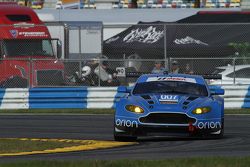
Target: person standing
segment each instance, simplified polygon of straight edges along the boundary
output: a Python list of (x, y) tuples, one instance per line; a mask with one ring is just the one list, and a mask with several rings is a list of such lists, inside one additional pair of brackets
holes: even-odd
[(151, 73), (156, 74), (158, 73), (162, 73), (167, 70), (162, 66), (162, 62), (160, 61), (155, 61), (155, 66), (151, 72)]
[(185, 72), (183, 73), (188, 74), (192, 74), (190, 75), (194, 74), (193, 70), (191, 68), (190, 64), (188, 62), (185, 67)]
[(183, 73), (180, 67), (179, 68), (179, 63), (177, 61), (173, 61), (172, 64), (171, 69), (171, 73), (175, 74), (182, 73)]

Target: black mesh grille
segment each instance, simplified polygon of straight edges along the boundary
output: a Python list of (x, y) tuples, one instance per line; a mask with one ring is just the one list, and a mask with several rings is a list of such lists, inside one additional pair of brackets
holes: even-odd
[(148, 101), (149, 104), (154, 104), (154, 101)]
[(187, 100), (193, 101), (194, 100), (198, 98), (199, 97), (194, 97), (190, 96)]
[(58, 86), (63, 85), (64, 81), (63, 72), (59, 70), (40, 70), (42, 71), (37, 71), (37, 82), (38, 86)]
[(148, 95), (142, 95), (141, 97), (145, 99), (146, 100), (148, 100), (152, 98)]
[(165, 124), (185, 124), (194, 123), (196, 120), (193, 118), (188, 117), (186, 114), (174, 113), (152, 113), (145, 117), (142, 117), (138, 120), (143, 123), (148, 123)]
[(182, 103), (185, 105), (188, 105), (190, 103), (186, 101)]

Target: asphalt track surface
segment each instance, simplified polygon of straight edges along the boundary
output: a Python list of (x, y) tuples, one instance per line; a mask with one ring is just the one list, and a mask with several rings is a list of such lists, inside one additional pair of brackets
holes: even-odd
[[(250, 156), (250, 115), (225, 115), (225, 137), (222, 139), (213, 140), (176, 138), (147, 138), (139, 141), (138, 145), (116, 148), (100, 150), (63, 153), (35, 155), (8, 157), (1, 157), (0, 161), (27, 160), (33, 159), (51, 160), (55, 159), (60, 160), (93, 159), (160, 159), (176, 157), (216, 156)], [(113, 115), (0, 115), (0, 138), (10, 137), (19, 138), (19, 137), (32, 138), (54, 138), (77, 139), (113, 140)]]

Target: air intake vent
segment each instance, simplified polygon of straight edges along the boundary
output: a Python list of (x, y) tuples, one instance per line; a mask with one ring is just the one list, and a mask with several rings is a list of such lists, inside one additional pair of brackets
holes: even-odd
[(148, 101), (149, 104), (154, 104), (154, 101)]
[(186, 101), (182, 104), (187, 105), (190, 103), (187, 101)]
[(148, 100), (152, 98), (148, 95), (142, 95), (141, 97), (145, 99), (146, 100)]
[(164, 124), (186, 124), (193, 123), (197, 120), (195, 119), (187, 116), (187, 115), (179, 113), (150, 113), (150, 114), (144, 117), (139, 118), (140, 122), (145, 123)]
[(194, 97), (191, 96), (185, 100), (192, 101), (198, 98), (199, 97)]
[(6, 15), (6, 16), (10, 21), (17, 22), (22, 22), (20, 21), (24, 22), (31, 21), (31, 17), (28, 15)]

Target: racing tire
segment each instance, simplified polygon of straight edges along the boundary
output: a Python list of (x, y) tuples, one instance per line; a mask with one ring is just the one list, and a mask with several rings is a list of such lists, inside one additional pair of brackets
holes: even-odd
[(224, 119), (223, 117), (221, 126), (221, 130), (220, 134), (211, 135), (213, 136), (211, 137), (215, 139), (219, 139), (223, 138), (224, 134)]
[(137, 137), (135, 136), (120, 136), (114, 135), (114, 140), (117, 141), (125, 141), (123, 142), (130, 141), (136, 141), (137, 139)]
[(224, 119), (222, 119), (221, 130), (220, 128), (221, 132), (218, 134), (206, 134), (201, 137), (204, 139), (219, 139), (223, 138), (224, 134)]

